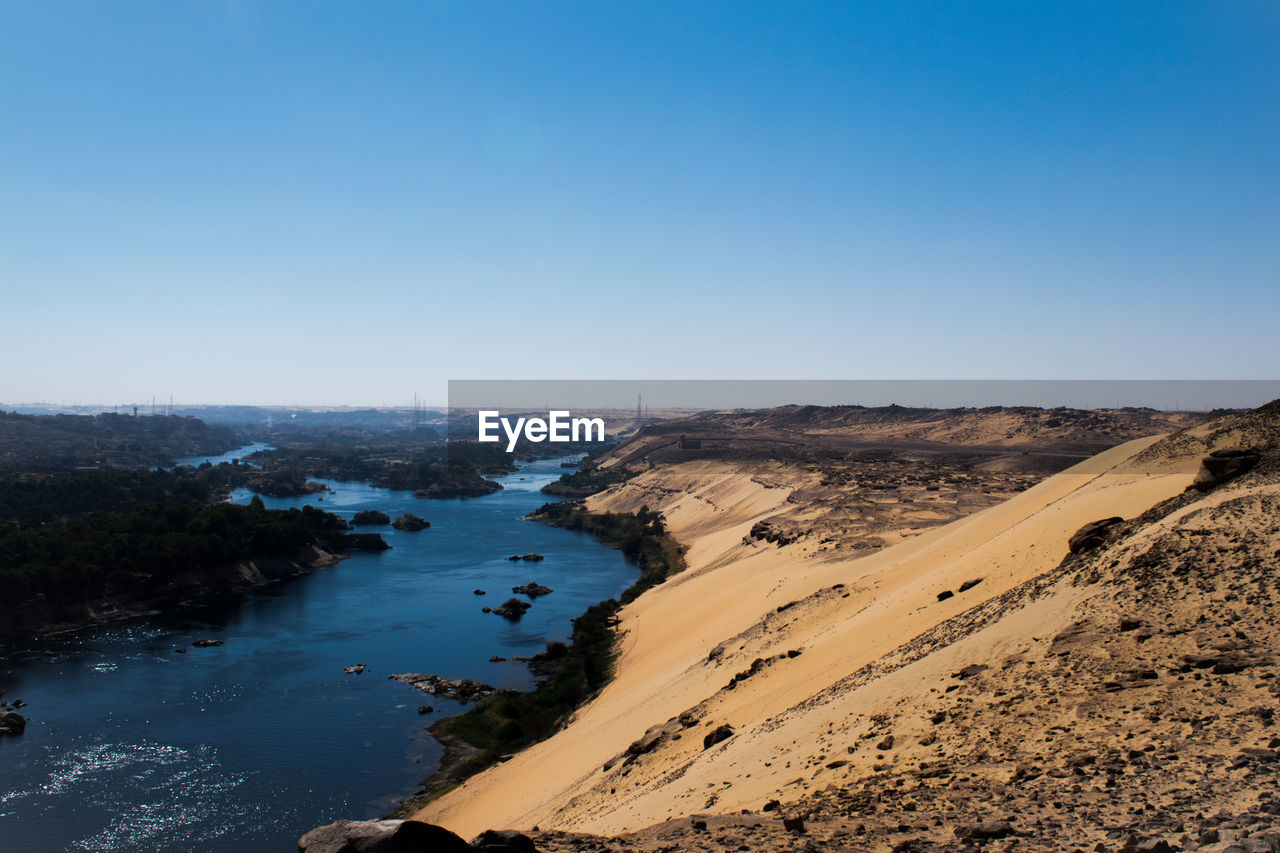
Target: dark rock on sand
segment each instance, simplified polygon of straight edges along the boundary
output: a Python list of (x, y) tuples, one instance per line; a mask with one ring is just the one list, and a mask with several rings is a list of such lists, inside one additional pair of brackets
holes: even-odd
[(470, 842), (470, 849), (480, 851), (490, 851), (490, 853), (537, 853), (534, 843), (529, 837), (514, 830), (486, 830)]
[(403, 820), (350, 821), (344, 820), (311, 830), (298, 840), (298, 853), (421, 853), (426, 850), (435, 853), (469, 853), (474, 849), (460, 837), (442, 827), (418, 821)]
[(716, 728), (705, 736), (703, 742), (703, 748), (705, 750), (732, 737), (734, 733), (734, 729), (727, 723)]
[(1207, 491), (1252, 469), (1260, 460), (1260, 455), (1256, 450), (1245, 448), (1232, 448), (1214, 451), (1202, 460), (1200, 468), (1192, 484), (1194, 488), (1200, 491)]
[(1108, 537), (1110, 528), (1124, 520), (1120, 517), (1111, 517), (1089, 523), (1081, 527), (1068, 539), (1068, 547), (1071, 554), (1078, 554), (1091, 550), (1103, 544)]

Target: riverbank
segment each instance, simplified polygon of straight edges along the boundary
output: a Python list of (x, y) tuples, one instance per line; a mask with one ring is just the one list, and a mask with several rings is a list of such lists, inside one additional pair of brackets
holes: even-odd
[(645, 509), (623, 513), (590, 513), (580, 500), (547, 503), (526, 518), (558, 528), (588, 533), (603, 544), (620, 551), (640, 569), (640, 575), (620, 596), (595, 604), (574, 620), (570, 643), (550, 642), (545, 651), (525, 660), (533, 673), (545, 676), (531, 691), (505, 691), (483, 698), (463, 714), (438, 720), (429, 730), (445, 749), (437, 771), (423, 782), (423, 789), (396, 809), (394, 817), (409, 817), (471, 777), (559, 731), (574, 712), (601, 691), (612, 678), (618, 640), (617, 613), (626, 604), (684, 569), (683, 549), (668, 535), (662, 515)]
[(0, 615), (0, 646), (14, 646), (91, 627), (127, 621), (181, 608), (205, 605), (212, 601), (245, 594), (264, 586), (332, 567), (349, 557), (309, 544), (275, 557), (257, 556), (204, 570), (186, 570), (175, 575), (161, 591), (150, 591), (141, 595), (115, 595), (71, 603), (29, 602), (21, 607)]
[[(287, 511), (313, 503), (348, 520), (365, 511), (423, 515), (432, 525), (420, 531), (400, 530), (389, 524), (359, 528), (384, 538), (391, 550), (352, 553), (338, 566), (262, 587), (249, 595), (73, 632), (0, 652), (0, 688), (28, 703), (26, 732), (4, 741), (7, 798), (0, 812), (0, 849), (87, 849), (115, 853), (146, 849), (198, 849), (212, 853), (292, 848), (303, 832), (339, 817), (377, 818), (413, 794), (444, 751), (428, 729), (435, 721), (467, 710), (458, 700), (430, 698), (386, 676), (397, 673), (434, 672), (510, 690), (530, 690), (535, 680), (521, 660), (545, 650), (547, 641), (570, 642), (571, 618), (633, 584), (638, 572), (621, 553), (577, 533), (520, 520), (548, 500), (538, 490), (564, 472), (559, 460), (539, 460), (500, 480), (504, 488), (484, 498), (423, 502), (410, 492), (331, 480), (323, 504), (310, 497), (261, 499), (266, 509)], [(517, 622), (483, 611), (532, 581), (549, 588)], [(540, 562), (508, 561), (508, 555), (542, 553)], [(255, 496), (238, 490), (231, 502), (250, 505)], [(224, 644), (199, 650), (191, 644), (198, 637)]]

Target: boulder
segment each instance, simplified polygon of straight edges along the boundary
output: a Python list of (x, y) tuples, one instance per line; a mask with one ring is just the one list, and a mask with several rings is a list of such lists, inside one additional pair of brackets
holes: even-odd
[(13, 711), (6, 711), (0, 714), (0, 736), (5, 735), (19, 735), (23, 733), (27, 724), (27, 720), (21, 715)]
[(703, 747), (705, 751), (713, 746), (726, 740), (733, 736), (734, 732), (733, 728), (727, 723), (716, 728), (705, 736), (703, 742)]
[(310, 831), (298, 840), (298, 853), (421, 853), (426, 850), (435, 853), (470, 853), (473, 849), (460, 837), (442, 827), (418, 821), (403, 820), (348, 821), (344, 819)]
[(1111, 517), (1089, 523), (1081, 527), (1068, 539), (1068, 546), (1071, 554), (1079, 554), (1096, 548), (1106, 541), (1111, 527), (1122, 522), (1124, 518), (1118, 517)]
[(486, 851), (493, 853), (537, 853), (534, 843), (529, 837), (515, 830), (486, 830), (470, 842), (471, 850)]
[(1254, 467), (1260, 461), (1260, 454), (1255, 450), (1247, 448), (1231, 448), (1213, 451), (1209, 456), (1202, 459), (1201, 465), (1191, 486), (1200, 491), (1207, 491), (1245, 473)]
[(344, 673), (349, 674), (362, 674), (367, 668), (367, 664), (357, 664), (353, 665), (348, 665), (344, 667)]

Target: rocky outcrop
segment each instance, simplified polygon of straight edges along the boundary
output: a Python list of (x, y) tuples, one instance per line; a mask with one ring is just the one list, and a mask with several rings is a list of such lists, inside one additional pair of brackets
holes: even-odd
[(494, 687), (467, 679), (450, 679), (431, 674), (414, 673), (389, 674), (388, 679), (400, 681), (430, 695), (465, 703), (469, 703), (497, 692)]
[(541, 561), (545, 558), (542, 554), (534, 552), (530, 552), (522, 555), (512, 555), (506, 558), (511, 561), (517, 561), (521, 560), (534, 562)]
[(430, 523), (423, 518), (409, 513), (406, 513), (394, 519), (391, 523), (395, 529), (410, 532), (416, 532), (430, 527)]
[(734, 735), (734, 730), (729, 724), (725, 724), (718, 727), (704, 737), (703, 744), (703, 749), (705, 750), (728, 739)]
[(794, 531), (785, 531), (766, 520), (754, 524), (747, 535), (746, 539), (751, 540), (768, 542), (776, 544), (780, 547), (784, 547), (796, 541), (800, 538), (798, 533)]
[(549, 594), (554, 590), (551, 588), (531, 581), (523, 585), (511, 587), (512, 592), (516, 594), (523, 594), (533, 598)]
[(490, 853), (538, 853), (534, 843), (529, 837), (515, 830), (486, 830), (470, 842), (471, 850), (486, 851)]
[(1261, 457), (1258, 451), (1248, 448), (1229, 448), (1214, 451), (1202, 460), (1201, 465), (1192, 483), (1192, 487), (1200, 491), (1207, 491), (1247, 472), (1257, 465)]
[(392, 820), (358, 821), (341, 820), (312, 830), (298, 840), (298, 853), (425, 853), (470, 853), (475, 849), (460, 837), (442, 827), (414, 820)]
[(1070, 554), (1079, 554), (1096, 548), (1105, 543), (1112, 527), (1122, 522), (1124, 518), (1118, 517), (1110, 517), (1086, 524), (1076, 531), (1068, 540), (1068, 546)]
[(385, 525), (391, 523), (391, 519), (389, 515), (383, 512), (374, 509), (370, 509), (356, 513), (351, 522), (356, 525)]
[(341, 820), (312, 830), (298, 840), (298, 853), (474, 853), (481, 850), (490, 853), (537, 853), (537, 847), (528, 836), (514, 830), (486, 830), (469, 843), (443, 827), (415, 820), (382, 820), (360, 821)]

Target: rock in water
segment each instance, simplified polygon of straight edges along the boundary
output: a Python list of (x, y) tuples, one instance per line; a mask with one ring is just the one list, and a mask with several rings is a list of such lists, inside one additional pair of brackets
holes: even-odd
[(518, 594), (523, 594), (534, 598), (552, 593), (553, 589), (532, 581), (524, 585), (512, 587), (512, 592)]
[(223, 641), (206, 638), (201, 638), (192, 642), (191, 646), (199, 648), (214, 647), (223, 645)]
[(388, 679), (396, 680), (414, 687), (425, 693), (441, 698), (447, 698), (467, 704), (496, 692), (495, 688), (467, 679), (448, 679), (433, 674), (413, 673), (389, 674)]
[(23, 716), (13, 711), (7, 711), (0, 714), (0, 735), (19, 735), (24, 732), (27, 722)]
[(349, 821), (343, 820), (312, 830), (298, 840), (298, 853), (422, 853), (427, 850), (433, 853), (470, 853), (474, 849), (460, 837), (439, 826), (410, 820)]
[(392, 521), (392, 525), (395, 529), (412, 532), (419, 531), (430, 527), (430, 523), (423, 518), (409, 513), (405, 513)]
[(529, 603), (515, 598), (510, 598), (500, 606), (492, 610), (492, 612), (512, 620), (519, 619), (531, 606)]
[(356, 513), (351, 522), (356, 525), (385, 525), (391, 522), (390, 516), (378, 510), (370, 509)]

